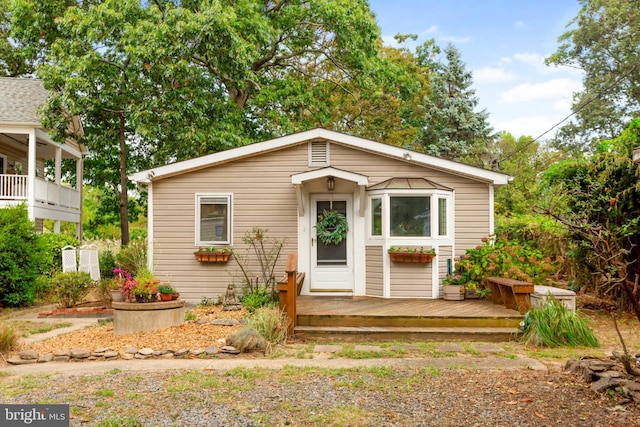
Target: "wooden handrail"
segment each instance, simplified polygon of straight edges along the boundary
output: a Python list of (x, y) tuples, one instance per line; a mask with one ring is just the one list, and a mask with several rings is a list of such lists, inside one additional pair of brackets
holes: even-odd
[[(286, 283), (278, 283), (278, 289), (280, 293), (280, 306), (281, 310), (286, 311), (288, 322), (288, 332), (289, 336), (293, 336), (296, 322), (296, 307), (297, 285), (299, 275), (297, 272), (297, 264), (298, 254), (289, 254), (288, 257), (285, 272), (286, 270), (287, 276)], [(302, 273), (302, 281), (304, 277)]]

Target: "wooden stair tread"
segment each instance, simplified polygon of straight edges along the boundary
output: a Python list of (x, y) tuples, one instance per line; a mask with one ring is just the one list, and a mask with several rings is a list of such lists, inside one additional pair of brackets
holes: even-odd
[(296, 326), (294, 331), (303, 332), (331, 332), (344, 333), (375, 332), (404, 333), (479, 333), (513, 333), (518, 331), (518, 328), (510, 327), (389, 327), (367, 326)]

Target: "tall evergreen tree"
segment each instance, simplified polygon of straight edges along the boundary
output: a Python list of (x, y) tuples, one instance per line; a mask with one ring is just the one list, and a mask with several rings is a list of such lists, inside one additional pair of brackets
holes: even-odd
[(431, 93), (425, 100), (425, 123), (420, 136), (420, 144), (427, 153), (457, 160), (469, 160), (469, 156), (478, 149), (482, 150), (491, 139), (492, 129), (487, 122), (488, 114), (486, 110), (474, 111), (478, 104), (478, 100), (472, 87), (472, 73), (466, 70), (458, 51), (453, 45), (449, 44), (444, 51), (446, 63), (434, 63), (434, 72), (431, 82)]

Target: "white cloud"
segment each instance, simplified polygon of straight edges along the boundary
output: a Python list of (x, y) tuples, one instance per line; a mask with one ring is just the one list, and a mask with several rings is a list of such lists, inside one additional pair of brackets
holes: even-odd
[(565, 99), (570, 100), (574, 92), (582, 90), (582, 85), (580, 81), (567, 78), (549, 80), (541, 83), (531, 83), (529, 82), (517, 85), (500, 95), (500, 103), (507, 104), (520, 103), (543, 99), (554, 99), (552, 100)]
[(525, 27), (525, 23), (521, 20), (517, 21), (516, 21), (514, 25), (516, 29), (517, 28), (521, 28)]
[(516, 76), (513, 72), (507, 71), (502, 68), (490, 67), (486, 67), (473, 71), (474, 82), (495, 83), (499, 83), (516, 80)]
[(420, 33), (422, 35), (432, 34), (438, 31), (440, 29), (435, 25), (433, 25), (428, 28)]
[[(535, 138), (547, 131), (557, 124), (557, 121), (549, 117), (541, 116), (529, 116), (500, 122), (494, 124), (494, 129), (499, 131), (503, 130), (509, 132), (516, 138), (527, 135)], [(554, 134), (554, 130), (545, 135), (545, 137), (550, 137)]]

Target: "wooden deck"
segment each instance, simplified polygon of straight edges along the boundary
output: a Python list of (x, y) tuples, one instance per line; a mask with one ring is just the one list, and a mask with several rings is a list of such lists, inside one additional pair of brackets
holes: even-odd
[(398, 340), (421, 341), (445, 340), (470, 341), (507, 341), (513, 338), (523, 317), (518, 311), (509, 309), (486, 300), (451, 301), (423, 299), (386, 299), (367, 297), (332, 297), (298, 296), (297, 301), (297, 322), (295, 330), (296, 337), (304, 339), (319, 340), (344, 339), (351, 340)]

